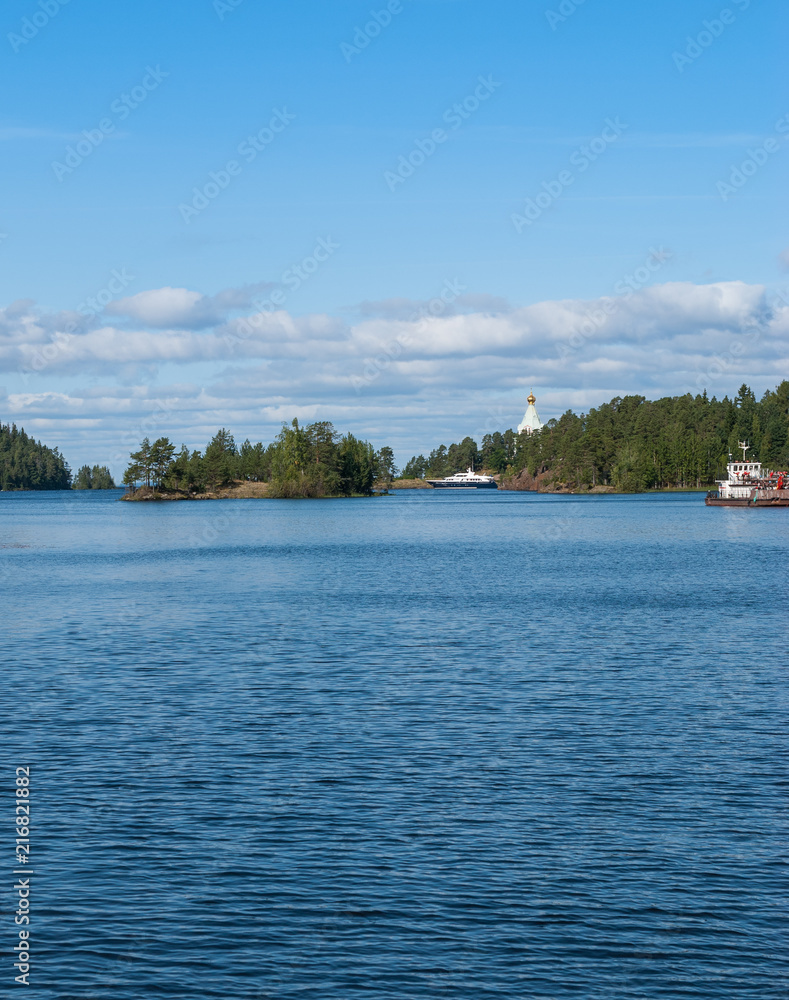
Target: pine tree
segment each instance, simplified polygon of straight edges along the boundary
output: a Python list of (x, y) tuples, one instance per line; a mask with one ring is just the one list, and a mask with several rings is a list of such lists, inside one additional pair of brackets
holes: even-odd
[[(135, 483), (138, 479), (142, 479), (145, 485), (150, 487), (153, 473), (153, 467), (151, 453), (151, 445), (148, 437), (145, 437), (142, 442), (140, 448), (137, 452), (131, 453), (130, 457), (136, 472)], [(124, 483), (126, 483), (126, 475), (124, 475)]]
[(150, 448), (150, 453), (149, 458), (151, 469), (151, 477), (153, 482), (156, 487), (160, 487), (163, 483), (167, 475), (170, 468), (175, 450), (174, 446), (167, 437), (163, 437), (156, 440)]
[(57, 448), (49, 448), (29, 437), (22, 428), (17, 428), (15, 424), (7, 425), (0, 424), (0, 490), (67, 490), (71, 488), (72, 479), (70, 469)]
[(238, 458), (233, 436), (222, 427), (214, 436), (206, 448), (203, 461), (208, 484), (212, 488), (223, 486), (237, 478), (238, 464)]

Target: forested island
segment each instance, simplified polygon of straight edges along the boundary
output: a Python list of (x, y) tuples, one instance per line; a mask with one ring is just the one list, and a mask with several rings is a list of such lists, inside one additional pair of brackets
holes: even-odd
[[(287, 498), (372, 496), (376, 482), (385, 486), (390, 483), (395, 471), (392, 448), (384, 447), (376, 452), (371, 444), (348, 433), (340, 436), (330, 422), (317, 422), (303, 427), (295, 419), (290, 426), (285, 425), (274, 442), (266, 446), (246, 440), (237, 448), (233, 435), (224, 428), (217, 432), (202, 452), (182, 446), (178, 452), (168, 437), (162, 437), (153, 442), (146, 438), (138, 451), (131, 454), (131, 461), (122, 480), (129, 490), (125, 499), (195, 499), (221, 496)], [(261, 484), (257, 490), (250, 484)]]
[(406, 464), (401, 476), (411, 479), (440, 478), (471, 466), (482, 471), (501, 474), (500, 488), (557, 491), (641, 492), (647, 490), (706, 488), (724, 472), (729, 452), (737, 454), (737, 441), (746, 440), (752, 447), (751, 455), (772, 469), (789, 468), (789, 381), (784, 381), (773, 391), (766, 391), (759, 401), (747, 385), (742, 385), (734, 399), (708, 399), (707, 394), (666, 397), (651, 402), (638, 395), (618, 397), (582, 415), (567, 411), (561, 418), (549, 420), (540, 432), (519, 435), (513, 430), (485, 435), (480, 448), (470, 436), (448, 447), (442, 445), (427, 456), (415, 456)]
[(108, 467), (96, 465), (92, 467), (84, 464), (78, 471), (73, 483), (73, 489), (78, 490), (95, 490), (112, 489), (116, 488), (115, 484), (110, 471)]
[(15, 424), (5, 425), (0, 424), (0, 490), (5, 491), (32, 490), (67, 490), (71, 488), (71, 471), (57, 448), (52, 449), (28, 436), (23, 429), (17, 428)]

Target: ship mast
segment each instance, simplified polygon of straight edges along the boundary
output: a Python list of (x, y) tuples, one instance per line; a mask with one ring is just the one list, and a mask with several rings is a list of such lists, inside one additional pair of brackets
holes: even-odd
[(738, 447), (742, 448), (743, 452), (743, 463), (746, 463), (746, 451), (750, 449), (751, 446), (747, 444), (743, 441), (738, 442)]

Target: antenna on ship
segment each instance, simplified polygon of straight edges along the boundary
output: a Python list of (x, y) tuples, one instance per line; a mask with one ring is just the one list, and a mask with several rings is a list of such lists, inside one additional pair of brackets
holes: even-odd
[(751, 446), (747, 444), (743, 441), (738, 442), (738, 447), (742, 448), (743, 452), (743, 463), (747, 462), (746, 461), (746, 451), (750, 449)]

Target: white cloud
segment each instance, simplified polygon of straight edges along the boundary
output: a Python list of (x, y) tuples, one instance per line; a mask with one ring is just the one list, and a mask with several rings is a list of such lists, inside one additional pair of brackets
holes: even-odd
[(277, 286), (267, 281), (242, 287), (226, 289), (211, 297), (185, 288), (166, 287), (145, 291), (109, 303), (104, 310), (107, 315), (124, 317), (157, 329), (178, 328), (199, 330), (218, 325), (226, 320), (231, 311), (250, 308), (256, 297)]
[(182, 288), (167, 287), (154, 290), (146, 291), (110, 303), (105, 310), (109, 315), (125, 316), (147, 325), (161, 328), (186, 325), (191, 325), (200, 313), (200, 321), (205, 320), (205, 313), (196, 307), (206, 299), (202, 294)]
[(61, 336), (75, 313), (39, 314), (29, 302), (16, 303), (0, 312), (0, 360), (7, 372), (45, 356), (49, 372), (79, 368), (109, 373), (115, 366), (133, 364), (190, 364), (205, 362), (235, 365), (249, 359), (354, 364), (376, 357), (390, 359), (385, 368), (400, 368), (417, 359), (506, 358), (509, 364), (567, 362), (567, 343), (573, 358), (615, 354), (631, 347), (635, 371), (639, 368), (636, 354), (651, 367), (657, 349), (668, 352), (668, 363), (680, 368), (689, 357), (715, 349), (716, 339), (759, 325), (764, 328), (762, 350), (772, 332), (783, 328), (788, 309), (766, 303), (764, 287), (735, 282), (701, 285), (676, 282), (597, 300), (546, 301), (505, 312), (468, 312), (411, 319), (375, 317), (351, 325), (326, 314), (293, 315), (283, 310), (240, 317), (208, 330), (186, 328), (185, 324), (196, 325), (206, 297), (179, 288), (144, 292), (118, 303), (126, 316), (134, 316), (148, 328), (126, 328), (110, 325), (94, 326)]

